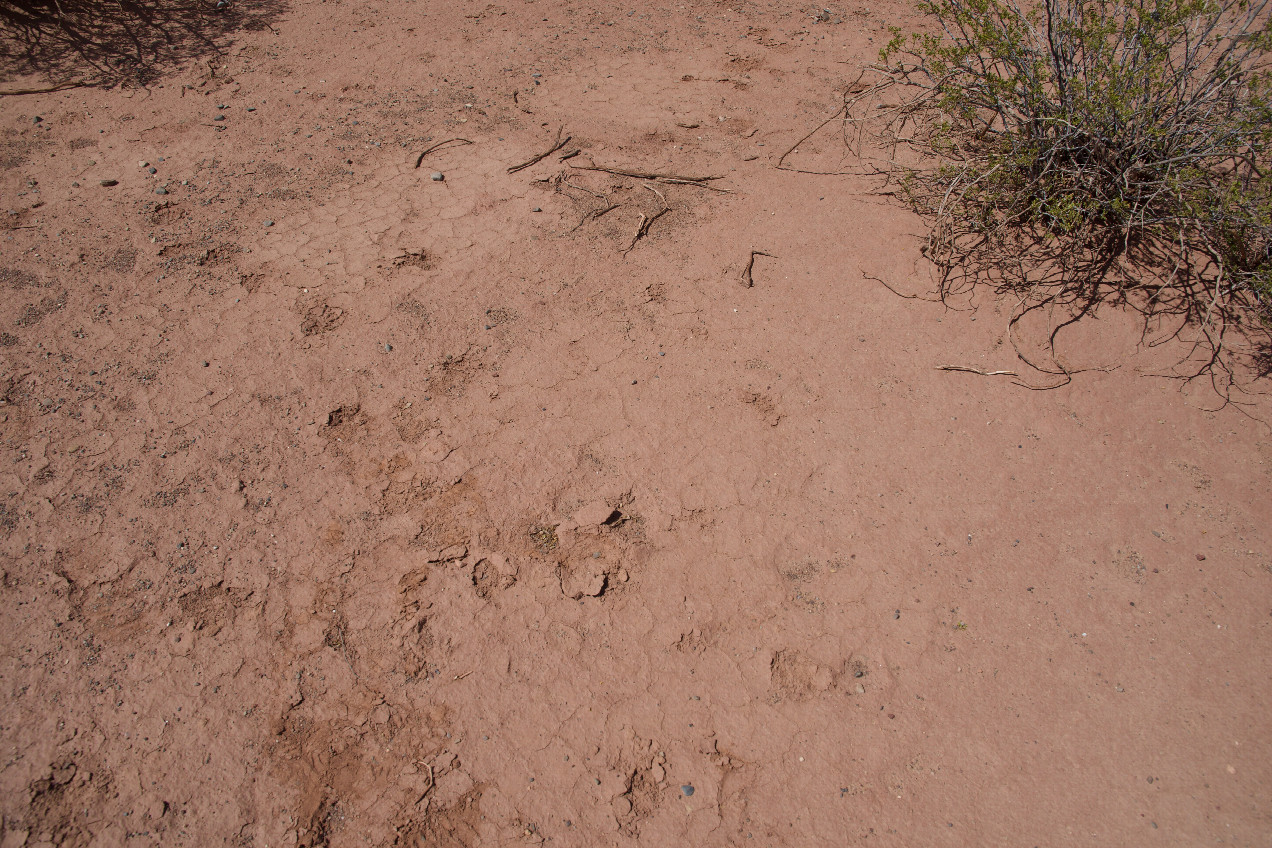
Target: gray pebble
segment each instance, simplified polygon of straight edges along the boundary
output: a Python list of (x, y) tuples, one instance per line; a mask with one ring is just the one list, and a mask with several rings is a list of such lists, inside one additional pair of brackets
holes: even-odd
[(157, 173), (157, 169), (155, 167), (151, 166), (146, 169), (148, 173), (152, 174), (152, 175)]
[(42, 122), (43, 120), (42, 116), (36, 115), (33, 119), (33, 123), (37, 124)]
[(534, 207), (531, 211), (537, 213), (542, 212), (542, 211), (541, 207)]
[(246, 110), (248, 112), (255, 112), (257, 107), (253, 106), (249, 106)]
[(682, 785), (681, 788), (682, 793), (687, 797), (693, 795), (696, 789), (691, 785)]
[(112, 187), (118, 185), (118, 180), (114, 179), (102, 179), (99, 184), (104, 187)]
[(262, 223), (266, 227), (270, 227), (274, 226), (274, 221), (272, 220), (267, 220)]
[(445, 180), (445, 176), (440, 172), (434, 172), (431, 176), (431, 180), (440, 182)]
[(166, 195), (169, 193), (167, 189), (163, 187), (155, 188), (155, 193), (158, 195)]
[(226, 119), (223, 114), (218, 114), (211, 119), (214, 121), (225, 121)]

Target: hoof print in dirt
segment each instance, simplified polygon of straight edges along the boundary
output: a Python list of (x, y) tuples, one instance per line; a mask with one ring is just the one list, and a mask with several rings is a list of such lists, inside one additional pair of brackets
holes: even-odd
[(332, 410), (328, 414), (325, 427), (330, 430), (335, 430), (347, 424), (353, 423), (356, 419), (360, 412), (360, 404), (355, 403), (342, 405)]
[(741, 397), (743, 403), (751, 406), (759, 415), (764, 422), (772, 427), (776, 427), (782, 420), (782, 413), (773, 399), (766, 394), (754, 391), (744, 391)]
[(481, 558), (473, 567), (472, 581), (478, 595), (484, 600), (489, 600), (499, 593), (512, 587), (517, 581), (517, 576), (515, 571), (505, 558), (498, 556), (488, 558)]
[(310, 307), (305, 311), (301, 326), (303, 336), (319, 335), (336, 329), (340, 325), (345, 312), (340, 308), (331, 306), (325, 303), (319, 303)]
[(650, 767), (634, 769), (629, 775), (626, 792), (615, 799), (614, 808), (620, 831), (630, 837), (639, 837), (641, 823), (654, 814), (662, 799), (661, 782), (665, 779), (664, 758), (658, 757)]
[(602, 527), (613, 527), (625, 520), (624, 514), (619, 509), (612, 507), (604, 501), (599, 501), (580, 508), (574, 515), (571, 523), (562, 527), (566, 529), (582, 529)]
[(609, 586), (609, 576), (602, 560), (589, 557), (576, 561), (559, 563), (556, 572), (563, 595), (579, 601), (585, 597), (601, 597)]
[(429, 558), (429, 563), (445, 563), (463, 560), (468, 554), (467, 546), (460, 544), (455, 544), (444, 548), (439, 552)]
[(771, 688), (770, 702), (776, 703), (784, 700), (807, 701), (835, 690), (842, 690), (849, 693), (864, 694), (864, 678), (868, 672), (865, 663), (859, 659), (852, 660), (838, 668), (822, 664), (797, 650), (786, 649), (775, 652), (770, 664)]

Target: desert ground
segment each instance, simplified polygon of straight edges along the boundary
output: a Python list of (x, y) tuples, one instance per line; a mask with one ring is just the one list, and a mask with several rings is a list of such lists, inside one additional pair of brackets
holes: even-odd
[(659, 2), (635, 4), (231, 0), (196, 8), (211, 29), (151, 21), (95, 66), (7, 47), (0, 121), (0, 846), (495, 846), (1268, 846), (1272, 840), (1272, 409), (1266, 377), (1239, 371), (1236, 392), (1179, 376), (1189, 334), (1148, 345), (1138, 316), (1111, 305), (1063, 330), (1055, 356), (1074, 376), (1066, 385), (1017, 357), (1047, 338), (1045, 321), (1007, 331), (1014, 304), (984, 287), (935, 303), (923, 223), (873, 178), (842, 174), (848, 153), (834, 123), (809, 138), (895, 27), (923, 26), (910, 3)]

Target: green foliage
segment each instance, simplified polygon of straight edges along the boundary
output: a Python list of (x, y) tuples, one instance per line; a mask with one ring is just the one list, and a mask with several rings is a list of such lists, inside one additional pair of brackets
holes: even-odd
[[(1035, 290), (1042, 278), (1068, 291), (1084, 291), (1092, 298), (1111, 284), (1127, 301), (1134, 290), (1152, 292), (1155, 307), (1169, 302), (1194, 322), (1269, 320), (1272, 309), (1272, 52), (1269, 0), (1050, 0), (1023, 8), (1011, 0), (925, 0), (919, 6), (936, 25), (933, 32), (906, 36), (897, 30), (880, 55), (887, 82), (918, 93), (888, 113), (893, 142), (919, 151), (919, 164), (893, 165), (906, 198), (935, 222), (929, 254), (950, 273), (971, 263), (993, 271), (1000, 284)], [(907, 123), (919, 133), (895, 132)]]

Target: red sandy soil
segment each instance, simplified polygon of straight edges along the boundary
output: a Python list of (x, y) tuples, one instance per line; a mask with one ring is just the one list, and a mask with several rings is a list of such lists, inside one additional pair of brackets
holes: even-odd
[[(1272, 440), (1272, 402), (1257, 393), (1226, 407), (1208, 385), (1151, 376), (1185, 346), (1139, 347), (1137, 320), (1109, 308), (1068, 330), (1060, 350), (1074, 364), (1112, 366), (1049, 392), (940, 365), (1012, 371), (1039, 385), (1005, 336), (1012, 305), (982, 290), (958, 310), (892, 293), (931, 291), (919, 220), (865, 179), (777, 170), (776, 157), (825, 118), (893, 25), (918, 25), (909, 5), (835, 5), (821, 22), (810, 7), (764, 2), (606, 5), (302, 0), (188, 63), (160, 68), (151, 84), (0, 97), (0, 524), (0, 807), (3, 847), (40, 845), (1265, 846), (1272, 843)], [(579, 168), (587, 165), (712, 177), (724, 192)], [(817, 137), (789, 161), (808, 170), (836, 170), (843, 145)], [(567, 146), (522, 171), (506, 170), (553, 145), (561, 126)], [(636, 227), (668, 206), (633, 246)]]

